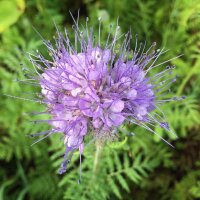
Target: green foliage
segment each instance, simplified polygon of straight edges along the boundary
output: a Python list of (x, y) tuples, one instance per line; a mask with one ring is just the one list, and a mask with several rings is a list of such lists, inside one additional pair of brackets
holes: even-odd
[(20, 15), (24, 12), (25, 4), (24, 0), (13, 0), (9, 1), (3, 0), (0, 3), (0, 7), (2, 8), (4, 8), (0, 10), (0, 33), (2, 32), (11, 25), (17, 21)]
[[(127, 200), (132, 199), (187, 200), (200, 198), (199, 167), (200, 160), (199, 147), (200, 138), (199, 134), (200, 120), (199, 104), (200, 92), (200, 49), (200, 19), (199, 15), (200, 5), (199, 0), (165, 0), (161, 1), (151, 0), (114, 0), (79, 1), (55, 0), (28, 0), (25, 5), (23, 0), (9, 1), (1, 0), (0, 5), (0, 59), (0, 165), (0, 200), (46, 200), (76, 199), (87, 200), (113, 200), (120, 199)], [(69, 165), (67, 173), (61, 176), (56, 173), (63, 158), (64, 146), (59, 134), (32, 146), (33, 140), (25, 135), (49, 129), (47, 125), (41, 124), (34, 125), (30, 122), (34, 119), (44, 119), (48, 116), (34, 117), (27, 113), (33, 111), (43, 111), (42, 105), (3, 95), (4, 94), (27, 98), (34, 98), (34, 94), (38, 89), (28, 85), (20, 84), (16, 79), (25, 79), (19, 63), (30, 65), (27, 59), (27, 52), (38, 49), (47, 54), (43, 48), (40, 36), (34, 31), (33, 26), (47, 39), (52, 40), (55, 33), (54, 21), (62, 31), (64, 27), (70, 27), (72, 23), (68, 10), (75, 14), (80, 7), (80, 23), (85, 24), (85, 17), (89, 15), (89, 23), (98, 31), (98, 17), (102, 17), (102, 26), (101, 39), (103, 43), (106, 39), (110, 24), (116, 24), (119, 16), (120, 33), (124, 33), (131, 28), (133, 35), (137, 33), (140, 41), (147, 40), (148, 44), (154, 41), (158, 42), (158, 48), (163, 46), (170, 50), (161, 58), (159, 62), (167, 60), (181, 54), (182, 56), (169, 62), (177, 66), (175, 71), (179, 76), (177, 83), (175, 83), (169, 96), (187, 95), (186, 101), (166, 104), (162, 107), (171, 126), (179, 137), (168, 134), (159, 127), (154, 128), (156, 132), (174, 145), (174, 150), (157, 137), (143, 129), (132, 125), (120, 127), (118, 140), (107, 144), (103, 147), (93, 143), (85, 147), (82, 157), (82, 174), (80, 181), (79, 155), (76, 151)], [(134, 136), (127, 137), (128, 132), (133, 132)]]
[[(82, 170), (81, 184), (77, 184), (79, 171), (78, 171), (76, 166), (79, 160), (78, 154), (74, 155), (73, 159), (69, 167), (69, 171), (61, 180), (59, 184), (60, 187), (67, 187), (67, 189), (64, 194), (65, 194), (65, 199), (76, 199), (81, 197), (81, 199), (105, 199), (113, 195), (114, 195), (120, 199), (122, 199), (121, 192), (130, 192), (129, 183), (134, 183), (139, 185), (143, 179), (148, 176), (149, 172), (153, 170), (158, 164), (157, 158), (151, 157), (144, 157), (140, 154), (132, 155), (126, 151), (123, 152), (119, 151), (113, 150), (109, 147), (102, 148), (97, 146), (97, 150), (93, 155), (91, 149), (95, 147), (88, 147), (83, 155)], [(55, 159), (54, 155), (52, 159)]]

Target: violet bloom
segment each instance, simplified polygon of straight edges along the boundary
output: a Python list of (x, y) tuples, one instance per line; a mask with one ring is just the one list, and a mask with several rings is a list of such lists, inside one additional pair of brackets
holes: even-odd
[[(96, 42), (92, 29), (88, 29), (86, 19), (86, 27), (82, 33), (76, 21), (73, 28), (75, 40), (75, 45), (72, 44), (67, 33), (63, 35), (58, 31), (58, 36), (55, 40), (55, 46), (45, 40), (44, 42), (51, 56), (51, 60), (47, 60), (39, 53), (30, 57), (37, 75), (33, 77), (41, 87), (41, 93), (42, 101), (46, 106), (46, 110), (52, 119), (46, 121), (52, 126), (52, 130), (45, 132), (46, 137), (57, 132), (62, 132), (64, 144), (66, 148), (63, 162), (59, 171), (60, 174), (66, 172), (67, 161), (75, 150), (79, 149), (81, 155), (84, 148), (84, 138), (89, 132), (93, 133), (95, 139), (105, 139), (117, 134), (119, 126), (130, 122), (143, 127), (156, 134), (153, 130), (152, 126), (158, 125), (172, 133), (165, 119), (163, 112), (159, 108), (160, 104), (168, 101), (182, 99), (176, 98), (160, 100), (159, 97), (166, 92), (168, 87), (175, 79), (172, 74), (173, 67), (168, 66), (158, 73), (154, 73), (153, 76), (149, 76), (149, 71), (154, 68), (162, 65), (164, 67), (165, 62), (159, 64), (155, 63), (161, 54), (165, 53), (164, 50), (155, 50), (155, 43), (148, 49), (144, 45), (137, 46), (137, 37), (135, 46), (133, 50), (130, 48), (132, 37), (130, 32), (124, 35), (124, 39), (120, 45), (119, 26), (114, 30), (114, 35), (109, 34), (105, 45), (100, 45), (100, 28)], [(118, 45), (118, 52), (115, 50)]]

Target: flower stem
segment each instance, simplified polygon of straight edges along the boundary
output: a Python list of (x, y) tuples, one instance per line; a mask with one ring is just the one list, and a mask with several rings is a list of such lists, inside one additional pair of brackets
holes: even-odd
[(96, 144), (96, 149), (94, 161), (93, 170), (93, 174), (96, 175), (97, 174), (98, 170), (99, 161), (102, 150), (101, 143), (100, 145), (98, 141)]

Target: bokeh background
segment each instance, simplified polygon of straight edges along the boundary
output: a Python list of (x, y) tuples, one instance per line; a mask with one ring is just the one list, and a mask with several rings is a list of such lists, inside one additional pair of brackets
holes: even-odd
[[(0, 131), (0, 200), (60, 200), (64, 199), (85, 200), (144, 200), (148, 199), (161, 200), (187, 200), (200, 199), (200, 114), (199, 110), (200, 80), (200, 0), (74, 0), (0, 0)], [(179, 75), (177, 82), (173, 84), (170, 97), (186, 95), (187, 99), (183, 101), (168, 103), (162, 107), (172, 128), (180, 138), (175, 138), (161, 129), (155, 128), (158, 133), (174, 145), (175, 150), (155, 136), (139, 127), (132, 126), (125, 128), (134, 131), (135, 136), (129, 137), (121, 131), (119, 135), (119, 140), (107, 145), (101, 149), (101, 155), (96, 149), (94, 144), (89, 145), (84, 151), (82, 167), (82, 179), (81, 184), (77, 183), (79, 176), (79, 156), (76, 152), (65, 175), (58, 175), (57, 171), (62, 159), (64, 147), (59, 135), (49, 138), (31, 147), (34, 140), (26, 135), (47, 130), (47, 125), (41, 124), (31, 124), (31, 120), (39, 118), (28, 113), (32, 111), (42, 111), (43, 107), (39, 104), (7, 97), (1, 94), (8, 94), (21, 97), (29, 97), (36, 88), (17, 82), (16, 79), (24, 79), (24, 72), (20, 64), (30, 65), (27, 58), (26, 53), (38, 49), (47, 54), (40, 38), (33, 27), (47, 40), (52, 40), (55, 33), (54, 21), (61, 31), (65, 28), (71, 28), (73, 22), (69, 10), (77, 17), (77, 9), (80, 9), (80, 22), (85, 24), (85, 19), (89, 16), (89, 22), (97, 32), (98, 28), (98, 17), (102, 17), (102, 43), (104, 42), (109, 29), (110, 24), (115, 25), (118, 16), (121, 32), (127, 32), (131, 26), (133, 35), (138, 34), (139, 40), (143, 42), (146, 40), (149, 45), (153, 42), (157, 42), (157, 47), (164, 47), (169, 50), (159, 61), (167, 60), (183, 53), (183, 55), (169, 63), (176, 66), (175, 73)]]

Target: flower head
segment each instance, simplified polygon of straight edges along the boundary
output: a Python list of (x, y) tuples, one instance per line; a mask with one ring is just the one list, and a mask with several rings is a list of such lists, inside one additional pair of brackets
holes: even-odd
[[(111, 134), (115, 135), (119, 126), (128, 122), (136, 124), (143, 127), (152, 132), (154, 132), (151, 126), (157, 124), (163, 128), (171, 132), (168, 124), (165, 119), (163, 112), (159, 109), (159, 104), (173, 100), (178, 100), (178, 98), (159, 100), (159, 97), (175, 79), (172, 74), (173, 67), (168, 66), (162, 71), (149, 77), (149, 71), (154, 68), (165, 64), (164, 63), (156, 64), (157, 59), (164, 53), (164, 50), (155, 50), (155, 43), (152, 44), (150, 48), (146, 49), (145, 45), (137, 47), (137, 38), (134, 50), (130, 48), (132, 36), (130, 32), (125, 35), (123, 42), (119, 44), (118, 36), (119, 26), (115, 29), (112, 40), (109, 33), (106, 45), (100, 45), (100, 33), (97, 43), (91, 30), (89, 33), (88, 27), (82, 33), (76, 21), (74, 29), (75, 45), (72, 45), (67, 33), (63, 36), (58, 30), (58, 37), (54, 39), (56, 44), (54, 47), (50, 42), (44, 41), (44, 42), (51, 56), (52, 60), (46, 60), (39, 52), (31, 58), (36, 74), (35, 78), (39, 83), (41, 87), (42, 102), (46, 105), (46, 109), (52, 119), (46, 121), (52, 126), (52, 130), (48, 134), (62, 131), (64, 144), (66, 149), (64, 160), (59, 171), (61, 173), (66, 172), (67, 159), (67, 155), (77, 149), (82, 153), (84, 146), (84, 138), (89, 132), (93, 132), (94, 138), (101, 138)], [(118, 54), (116, 51), (116, 46), (117, 42), (120, 46)], [(158, 110), (161, 114), (152, 114)], [(169, 78), (165, 77), (172, 76)]]

